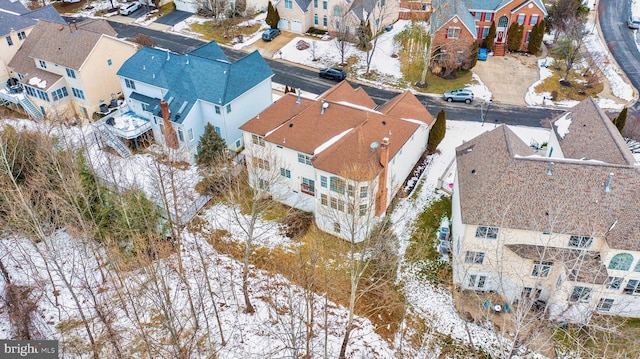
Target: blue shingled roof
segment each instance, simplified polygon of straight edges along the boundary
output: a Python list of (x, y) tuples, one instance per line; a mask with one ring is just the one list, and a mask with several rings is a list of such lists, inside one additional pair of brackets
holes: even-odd
[(182, 109), (180, 118), (171, 117), (175, 121), (181, 123), (184, 118), (198, 99), (222, 106), (226, 105), (242, 94), (275, 74), (256, 50), (233, 63), (222, 60), (215, 60), (205, 57), (198, 56), (195, 54), (213, 54), (217, 52), (210, 48), (183, 55), (148, 47), (144, 47), (125, 62), (118, 71), (117, 75), (168, 90), (164, 100), (170, 102), (169, 107), (173, 116), (177, 115)]
[(212, 60), (218, 60), (229, 61), (227, 57), (219, 46), (216, 42), (210, 42), (201, 46), (189, 52), (189, 54)]
[(24, 6), (20, 1), (2, 0), (0, 0), (0, 9), (5, 10), (8, 12), (14, 13), (18, 15), (23, 14), (29, 12), (29, 9)]
[[(490, 11), (494, 11), (512, 2), (512, 0), (470, 0), (469, 9), (471, 11), (481, 10)], [(535, 3), (546, 13), (546, 9), (541, 0), (531, 0)], [(522, 6), (522, 3), (518, 3), (517, 7)], [(530, 0), (525, 0), (524, 4), (525, 3)]]
[[(0, 8), (7, 11), (0, 11), (0, 35), (4, 36), (10, 33), (13, 30), (18, 32), (35, 25), (39, 19), (55, 22), (62, 24), (67, 24), (53, 6), (49, 5), (45, 7), (32, 11), (30, 11), (21, 4), (20, 2), (12, 3), (7, 0), (0, 0)], [(21, 6), (24, 11), (19, 10)], [(19, 6), (14, 5), (17, 3)]]

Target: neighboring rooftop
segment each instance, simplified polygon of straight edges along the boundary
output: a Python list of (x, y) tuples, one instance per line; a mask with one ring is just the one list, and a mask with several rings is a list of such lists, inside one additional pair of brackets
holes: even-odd
[(41, 19), (35, 26), (14, 57), (9, 63), (9, 67), (22, 74), (32, 74), (37, 68), (33, 58), (49, 61), (59, 65), (73, 69), (79, 69), (94, 48), (99, 39), (105, 35), (115, 37), (116, 33), (106, 20), (87, 20), (77, 23), (66, 25)]
[(456, 149), (456, 156), (462, 223), (476, 225), (487, 225), (542, 232), (598, 236), (605, 236), (611, 247), (617, 249), (640, 250), (640, 193), (640, 168), (633, 165), (611, 164), (600, 161), (541, 157), (537, 155), (506, 126), (501, 126), (467, 142)]
[(624, 139), (608, 116), (603, 112), (591, 97), (583, 101), (557, 119), (552, 122), (553, 131), (560, 145), (564, 158), (597, 160), (612, 164), (633, 164), (635, 160)]
[(6, 35), (13, 31), (21, 31), (35, 25), (38, 20), (46, 20), (61, 24), (65, 24), (64, 20), (51, 4), (47, 6), (31, 11), (23, 5), (20, 1), (15, 0), (0, 0), (0, 35)]
[(214, 41), (204, 46), (184, 55), (149, 47), (142, 48), (122, 65), (117, 74), (120, 76), (168, 90), (164, 99), (169, 103), (172, 121), (181, 123), (184, 117), (176, 117), (176, 115), (189, 112), (195, 103), (200, 100), (221, 106), (225, 105), (274, 74), (266, 62), (256, 50), (231, 64)]
[[(377, 146), (385, 137), (389, 138), (389, 154), (392, 159), (420, 126), (430, 126), (434, 119), (411, 92), (402, 93), (377, 110), (375, 103), (361, 88), (355, 89), (345, 80), (338, 84), (314, 100), (300, 98), (292, 93), (285, 95), (260, 114), (241, 126), (241, 130), (264, 136), (266, 141), (312, 156), (313, 167), (354, 179), (371, 179), (383, 168), (379, 165), (381, 148)], [(365, 177), (357, 178), (343, 174), (345, 170), (356, 167), (364, 170), (359, 175)]]

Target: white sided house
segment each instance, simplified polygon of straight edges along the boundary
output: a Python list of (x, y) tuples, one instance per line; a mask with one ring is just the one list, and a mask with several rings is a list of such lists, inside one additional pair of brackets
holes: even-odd
[[(183, 55), (145, 46), (125, 62), (118, 72), (131, 120), (122, 129), (117, 118), (105, 122), (105, 128), (122, 140), (133, 140), (151, 130), (156, 142), (167, 145), (167, 130), (177, 137), (179, 148), (185, 150), (185, 160), (191, 161), (198, 150), (198, 144), (207, 123), (213, 125), (215, 130), (225, 141), (230, 150), (239, 151), (243, 148), (242, 133), (238, 127), (272, 104), (271, 79), (273, 72), (257, 51), (247, 55), (231, 63), (214, 41)], [(167, 118), (163, 118), (161, 100), (168, 106)], [(116, 149), (120, 143), (107, 142)]]
[(552, 122), (552, 129), (545, 153), (539, 154), (523, 142), (506, 126), (501, 126), (456, 148), (457, 171), (452, 200), (452, 252), (455, 284), (464, 289), (498, 292), (512, 306), (536, 304), (549, 318), (577, 322), (586, 322), (594, 312), (640, 318), (640, 176), (640, 167), (613, 123), (592, 99), (588, 98)]
[(410, 91), (406, 91), (379, 107), (361, 88), (353, 89), (345, 80), (313, 100), (290, 93), (282, 97), (265, 110), (242, 126), (249, 174), (256, 177), (252, 183), (269, 190), (276, 199), (290, 206), (314, 213), (316, 223), (320, 229), (347, 240), (363, 241), (377, 220), (383, 217), (392, 199), (397, 193), (426, 149), (429, 131), (434, 119)]

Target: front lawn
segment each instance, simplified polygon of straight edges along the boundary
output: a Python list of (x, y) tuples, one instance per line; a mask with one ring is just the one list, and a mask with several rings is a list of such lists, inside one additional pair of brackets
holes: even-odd
[(251, 35), (257, 32), (261, 25), (257, 22), (250, 25), (245, 25), (239, 26), (238, 24), (245, 22), (245, 19), (233, 18), (234, 19), (211, 20), (200, 23), (197, 22), (190, 25), (190, 29), (191, 31), (202, 35), (203, 39), (209, 41), (215, 41), (221, 44), (230, 44), (234, 38), (240, 35), (246, 36)]
[(564, 78), (565, 72), (563, 66), (550, 66), (549, 69), (553, 74), (534, 88), (537, 93), (546, 93), (558, 94), (552, 99), (555, 101), (572, 100), (577, 101), (581, 101), (589, 97), (597, 97), (598, 94), (603, 91), (604, 86), (597, 76), (593, 75), (589, 69), (571, 70), (568, 79), (570, 86), (564, 86), (560, 84), (560, 80)]

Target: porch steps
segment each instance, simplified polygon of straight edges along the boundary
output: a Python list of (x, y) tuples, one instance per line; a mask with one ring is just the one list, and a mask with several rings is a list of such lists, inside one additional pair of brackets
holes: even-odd
[(28, 115), (34, 119), (39, 120), (43, 120), (44, 118), (43, 114), (40, 111), (28, 98), (24, 93), (8, 93), (4, 91), (0, 91), (0, 98), (7, 101), (14, 103), (20, 104)]
[(102, 123), (96, 126), (100, 137), (107, 145), (115, 150), (118, 154), (124, 158), (128, 158), (132, 154), (130, 150), (124, 143), (121, 139), (114, 134), (107, 128), (105, 124)]
[(505, 56), (506, 51), (506, 47), (504, 43), (496, 43), (494, 47), (494, 56)]

